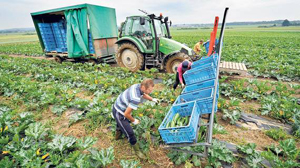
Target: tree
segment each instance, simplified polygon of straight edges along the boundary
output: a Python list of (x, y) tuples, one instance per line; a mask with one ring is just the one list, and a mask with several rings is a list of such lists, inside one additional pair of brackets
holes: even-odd
[(286, 19), (285, 19), (282, 24), (282, 26), (290, 26), (290, 22)]

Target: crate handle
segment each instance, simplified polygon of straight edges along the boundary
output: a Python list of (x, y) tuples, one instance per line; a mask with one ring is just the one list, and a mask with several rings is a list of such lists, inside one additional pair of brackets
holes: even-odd
[(181, 105), (183, 106), (179, 106), (182, 107), (188, 107), (188, 105)]
[(193, 93), (192, 95), (198, 95), (199, 93), (198, 91), (197, 93)]
[(196, 85), (198, 86), (202, 86), (204, 84), (202, 83), (200, 84)]

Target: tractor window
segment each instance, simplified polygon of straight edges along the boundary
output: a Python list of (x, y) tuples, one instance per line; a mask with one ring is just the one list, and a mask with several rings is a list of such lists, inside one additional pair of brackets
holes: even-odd
[(128, 18), (126, 22), (124, 33), (124, 35), (130, 35), (130, 31), (132, 24), (132, 18)]
[(133, 35), (135, 35), (139, 37), (151, 36), (151, 31), (150, 27), (149, 22), (148, 20), (145, 20), (145, 24), (143, 25), (140, 24), (140, 20), (141, 19), (137, 18), (133, 21), (132, 31)]
[(159, 20), (154, 20), (156, 30), (158, 38), (159, 37), (161, 37), (165, 35), (164, 31), (162, 27), (161, 21)]

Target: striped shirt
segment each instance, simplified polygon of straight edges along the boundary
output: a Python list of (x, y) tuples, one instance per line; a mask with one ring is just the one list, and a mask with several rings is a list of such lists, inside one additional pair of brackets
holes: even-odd
[(129, 107), (135, 110), (138, 108), (138, 105), (141, 101), (141, 97), (142, 97), (144, 93), (140, 90), (140, 84), (134, 84), (119, 95), (114, 105), (115, 109), (120, 113), (124, 115), (125, 110)]

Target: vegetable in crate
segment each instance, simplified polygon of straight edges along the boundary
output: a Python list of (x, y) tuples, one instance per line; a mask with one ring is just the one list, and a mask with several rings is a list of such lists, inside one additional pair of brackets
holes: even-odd
[(187, 126), (189, 122), (190, 117), (189, 116), (185, 116), (185, 117), (179, 115), (181, 114), (177, 113), (176, 113), (173, 118), (173, 119), (169, 121), (166, 125), (166, 128), (171, 128), (176, 127)]

